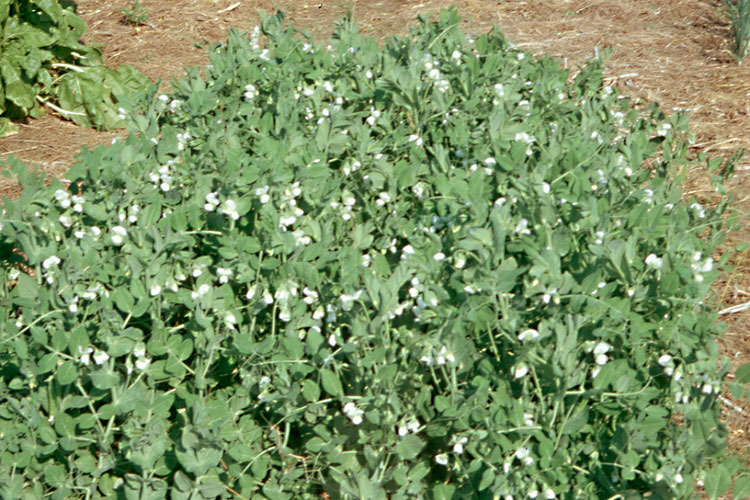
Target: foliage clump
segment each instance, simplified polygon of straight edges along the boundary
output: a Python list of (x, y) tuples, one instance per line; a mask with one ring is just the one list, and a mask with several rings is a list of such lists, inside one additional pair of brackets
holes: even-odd
[(380, 47), (344, 18), (327, 47), (301, 38), (274, 15), (249, 35), (232, 29), (226, 42), (214, 45), (204, 74), (191, 68), (168, 95), (150, 94), (127, 105), (130, 136), (107, 147), (83, 151), (67, 178), (46, 188), (14, 160), (8, 164), (27, 184), (19, 202), (7, 202), (1, 232), (0, 351), (4, 363), (0, 383), (0, 482), (12, 498), (165, 498), (321, 498), (406, 499), (635, 498), (648, 491), (660, 498), (690, 498), (707, 458), (721, 451), (725, 434), (717, 401), (726, 367), (717, 368), (717, 315), (703, 302), (720, 269), (711, 254), (726, 233), (722, 217), (729, 200), (712, 207), (682, 197), (679, 175), (689, 140), (684, 116), (665, 117), (656, 106), (642, 107), (602, 85), (603, 60), (593, 60), (573, 78), (555, 60), (534, 58), (513, 48), (497, 29), (476, 39), (463, 34), (453, 9)]
[(103, 129), (123, 127), (124, 117), (117, 105), (119, 95), (132, 94), (146, 88), (150, 83), (146, 77), (127, 63), (116, 68), (102, 66), (100, 50), (81, 44), (80, 39), (87, 29), (85, 21), (75, 14), (73, 3), (55, 0), (0, 0), (0, 137), (17, 132), (17, 126), (12, 122), (30, 117), (35, 118), (41, 115), (45, 105), (78, 124)]

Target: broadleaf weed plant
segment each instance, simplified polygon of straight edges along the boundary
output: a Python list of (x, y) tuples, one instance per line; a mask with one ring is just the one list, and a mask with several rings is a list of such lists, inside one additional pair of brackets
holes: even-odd
[(731, 21), (733, 40), (733, 45), (732, 52), (739, 65), (747, 55), (748, 49), (750, 42), (750, 0), (722, 0)]
[(148, 24), (148, 15), (150, 11), (149, 9), (145, 8), (141, 5), (140, 0), (132, 0), (127, 6), (122, 9), (122, 13), (125, 17), (125, 22), (135, 26), (144, 25)]
[(6, 498), (173, 498), (361, 499), (522, 499), (691, 498), (709, 457), (721, 456), (726, 433), (717, 401), (728, 366), (718, 362), (716, 312), (704, 301), (724, 262), (710, 257), (727, 232), (728, 196), (712, 207), (682, 196), (678, 167), (684, 165), (690, 135), (684, 115), (664, 116), (657, 106), (635, 103), (602, 84), (603, 59), (591, 60), (571, 83), (557, 62), (516, 51), (497, 29), (476, 38), (463, 34), (456, 10), (446, 10), (434, 23), (423, 17), (407, 37), (392, 37), (382, 48), (345, 17), (326, 46), (300, 37), (275, 14), (250, 33), (230, 30), (226, 41), (213, 45), (205, 77), (194, 67), (163, 96), (155, 89), (124, 104), (130, 136), (82, 153), (63, 181), (48, 186), (13, 158), (5, 165), (26, 186), (18, 202), (5, 200), (1, 231), (0, 386), (0, 481)]

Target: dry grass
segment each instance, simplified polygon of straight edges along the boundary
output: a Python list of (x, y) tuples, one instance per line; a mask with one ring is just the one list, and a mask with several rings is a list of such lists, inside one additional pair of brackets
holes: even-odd
[[(128, 0), (78, 0), (78, 11), (91, 27), (86, 42), (103, 45), (106, 64), (130, 63), (154, 80), (161, 78), (165, 87), (171, 78), (181, 75), (185, 66), (200, 66), (206, 63), (206, 52), (193, 46), (193, 42), (222, 40), (228, 26), (249, 29), (257, 22), (257, 9), (285, 11), (290, 22), (318, 37), (328, 36), (335, 21), (351, 10), (363, 33), (382, 39), (393, 33), (404, 33), (418, 13), (434, 13), (454, 3), (466, 20), (466, 31), (485, 32), (495, 23), (522, 49), (537, 54), (547, 53), (560, 59), (563, 65), (575, 68), (598, 50), (613, 49), (606, 74), (607, 82), (624, 94), (659, 102), (667, 113), (677, 108), (689, 110), (696, 141), (691, 153), (694, 158), (701, 152), (726, 157), (750, 144), (750, 63), (739, 67), (728, 52), (731, 43), (728, 21), (722, 14), (721, 0), (535, 0), (517, 1), (463, 0), (371, 0), (367, 1), (285, 0), (169, 0), (142, 0), (142, 5), (150, 10), (149, 25), (136, 29), (123, 23), (122, 11)], [(0, 140), (0, 159), (13, 153), (23, 161), (39, 165), (51, 175), (60, 176), (83, 144), (93, 146), (110, 142), (118, 133), (103, 133), (81, 128), (50, 114), (40, 119), (20, 125), (20, 134)], [(735, 269), (716, 283), (714, 291), (721, 309), (750, 301), (750, 251), (730, 257)], [(750, 309), (722, 316), (729, 326), (722, 342), (722, 353), (731, 359), (734, 367), (750, 361)], [(734, 401), (744, 413), (725, 406), (725, 420), (730, 429), (729, 448), (747, 457), (750, 449), (750, 404)], [(737, 208), (746, 212), (750, 206), (750, 190), (744, 184), (750, 175), (750, 162), (744, 161), (729, 185), (737, 201)], [(688, 171), (686, 193), (701, 198), (711, 197), (706, 173), (700, 165)], [(731, 234), (723, 252), (750, 239), (746, 216), (739, 219), (743, 229)], [(11, 197), (19, 191), (3, 178), (0, 182), (0, 194)]]

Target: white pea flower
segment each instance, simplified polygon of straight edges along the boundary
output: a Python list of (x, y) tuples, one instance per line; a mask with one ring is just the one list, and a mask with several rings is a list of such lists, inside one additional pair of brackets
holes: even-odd
[(411, 255), (415, 254), (415, 250), (409, 243), (402, 248), (402, 253), (407, 255)]
[(93, 348), (89, 346), (84, 350), (79, 344), (78, 349), (78, 353), (82, 355), (80, 357), (80, 362), (85, 365), (88, 365), (90, 362), (90, 355), (94, 352)]
[(443, 465), (444, 466), (448, 464), (448, 455), (444, 453), (443, 454), (439, 454), (435, 456), (435, 460), (439, 465)]
[(245, 91), (243, 95), (244, 95), (244, 99), (246, 102), (250, 102), (253, 98), (257, 96), (258, 94), (257, 88), (253, 85), (249, 84), (244, 87)]
[(303, 301), (309, 305), (311, 305), (316, 302), (319, 298), (319, 296), (318, 292), (311, 290), (307, 287), (306, 286), (303, 290), (303, 294), (304, 296)]
[(425, 187), (426, 187), (424, 183), (419, 182), (413, 186), (412, 189), (413, 193), (421, 200), (423, 200), (425, 196)]
[(233, 273), (234, 272), (230, 269), (220, 267), (218, 268), (217, 269), (217, 274), (219, 278), (219, 282), (222, 283), (227, 283), (229, 278)]
[(433, 259), (439, 262), (445, 259), (446, 257), (444, 253), (443, 252), (439, 252), (435, 254), (434, 253)]
[(61, 189), (55, 190), (54, 197), (59, 203), (62, 208), (67, 208), (71, 205), (70, 194), (66, 191)]
[(124, 227), (120, 226), (114, 226), (112, 229), (112, 233), (114, 233), (111, 238), (112, 243), (115, 245), (121, 245), (124, 241), (124, 239), (127, 235), (127, 231)]
[(713, 265), (714, 263), (712, 258), (707, 258), (704, 262), (696, 261), (691, 264), (692, 270), (696, 273), (707, 273), (713, 270)]
[(148, 368), (152, 361), (148, 358), (140, 358), (136, 360), (135, 365), (139, 370), (144, 371)]
[(110, 357), (107, 352), (97, 350), (94, 355), (93, 357), (94, 361), (97, 365), (101, 365), (111, 358)]
[(150, 290), (150, 294), (152, 297), (155, 296), (159, 295), (161, 293), (162, 289), (160, 285), (156, 284), (157, 285), (153, 285)]
[(526, 375), (528, 374), (529, 370), (528, 366), (524, 363), (519, 363), (521, 364), (516, 365), (513, 371), (514, 375), (514, 378), (518, 379), (522, 378)]
[(351, 420), (354, 425), (360, 425), (363, 420), (364, 411), (358, 408), (355, 403), (351, 402), (347, 402), (344, 406), (343, 410), (346, 416)]
[(66, 228), (70, 228), (73, 224), (73, 220), (69, 217), (62, 214), (59, 218), (59, 222)]
[(544, 491), (544, 495), (547, 500), (553, 500), (557, 497), (552, 489), (547, 489)]
[(683, 482), (683, 477), (679, 472), (675, 474), (673, 478), (675, 482), (675, 483), (680, 484)]
[(666, 136), (671, 128), (673, 126), (669, 123), (662, 123), (657, 129), (657, 134), (662, 137)]
[(415, 142), (417, 146), (422, 146), (423, 142), (422, 138), (415, 134), (413, 134), (409, 136), (409, 142)]
[[(520, 133), (516, 133), (515, 138), (514, 138), (516, 142), (522, 142), (528, 145), (530, 145), (534, 143), (536, 139), (534, 136), (532, 136), (525, 132), (518, 132)], [(521, 103), (518, 104), (521, 105)]]
[(51, 267), (55, 267), (59, 265), (61, 261), (58, 256), (52, 255), (43, 261), (42, 266), (45, 270), (49, 270)]
[(406, 426), (407, 430), (413, 433), (417, 433), (419, 431), (420, 425), (418, 420), (416, 419), (412, 419), (407, 422)]
[(384, 191), (379, 194), (377, 199), (376, 202), (377, 205), (382, 207), (383, 206), (387, 203), (391, 203), (391, 198), (389, 194), (389, 193)]
[(234, 220), (239, 219), (239, 215), (236, 209), (236, 202), (228, 198), (223, 204), (221, 208), (221, 213), (229, 216)]
[(594, 347), (593, 351), (594, 355), (598, 355), (608, 353), (611, 349), (611, 345), (605, 342), (600, 342)]
[(698, 217), (700, 218), (704, 218), (706, 214), (705, 213), (705, 209), (698, 203), (691, 203), (690, 208), (696, 211)]
[(448, 352), (446, 347), (442, 346), (435, 360), (438, 365), (442, 365), (446, 364), (446, 361), (450, 363), (455, 363), (455, 357), (452, 353)]
[(537, 498), (539, 493), (535, 488), (533, 488), (528, 491), (527, 496), (528, 498), (532, 499), (532, 500)]
[[(202, 275), (203, 271), (203, 269), (207, 266), (204, 264), (200, 264), (198, 265), (194, 265), (194, 266), (191, 273), (194, 278), (196, 278)], [(176, 279), (180, 279), (179, 277)]]
[(81, 213), (83, 210), (83, 204), (85, 203), (85, 199), (84, 198), (80, 196), (75, 195), (71, 197), (74, 204), (73, 206), (73, 210), (78, 213)]
[(195, 300), (208, 294), (211, 289), (210, 285), (207, 284), (203, 284), (199, 286), (198, 291), (193, 291), (191, 294), (192, 299)]
[(419, 359), (428, 366), (432, 366), (432, 365), (434, 361), (432, 357), (430, 356), (424, 355)]
[(466, 260), (465, 256), (461, 255), (457, 255), (454, 260), (454, 264), (457, 269), (461, 269), (465, 266), (466, 262)]
[(523, 415), (524, 421), (524, 425), (528, 427), (532, 427), (536, 424), (534, 422), (533, 415), (530, 413), (524, 413)]
[(530, 234), (531, 232), (528, 228), (529, 222), (526, 218), (522, 218), (516, 226), (514, 230), (515, 232), (519, 234), (526, 235)]
[(331, 334), (328, 339), (328, 343), (331, 347), (335, 347), (337, 344), (336, 338), (334, 334)]
[(668, 354), (663, 354), (665, 355), (660, 356), (658, 360), (657, 359), (658, 364), (664, 367), (668, 366), (671, 362), (673, 358), (672, 357), (672, 356)]
[(535, 340), (539, 337), (539, 333), (537, 330), (533, 329), (527, 329), (520, 333), (518, 336), (519, 341), (524, 342), (531, 340), (531, 341)]
[(652, 253), (647, 256), (647, 257), (644, 261), (647, 266), (652, 268), (655, 269), (661, 269), (663, 264), (663, 259), (658, 257), (654, 254)]
[(370, 111), (371, 111), (370, 115), (366, 120), (366, 121), (370, 126), (374, 126), (375, 123), (377, 119), (381, 116), (381, 112), (377, 109), (373, 107), (372, 106)]
[(595, 357), (595, 361), (597, 365), (601, 366), (605, 365), (608, 361), (609, 357), (605, 354), (599, 354)]
[(454, 453), (458, 454), (462, 454), (464, 450), (464, 445), (468, 442), (468, 438), (464, 436), (459, 438), (454, 437), (452, 441), (455, 443), (452, 449)]
[(351, 294), (342, 294), (340, 297), (342, 307), (345, 311), (349, 311), (351, 308), (353, 303), (360, 298), (362, 292), (363, 291), (359, 290)]
[(296, 221), (296, 217), (292, 215), (288, 216), (284, 216), (280, 217), (279, 222), (279, 227), (282, 229), (286, 230), (287, 227), (293, 225)]

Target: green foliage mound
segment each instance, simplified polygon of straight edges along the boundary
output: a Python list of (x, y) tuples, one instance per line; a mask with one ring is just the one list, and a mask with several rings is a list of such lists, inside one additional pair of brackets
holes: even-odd
[(97, 49), (83, 45), (79, 40), (86, 30), (86, 23), (74, 13), (73, 2), (53, 0), (0, 0), (0, 137), (17, 132), (17, 127), (11, 122), (30, 117), (39, 117), (43, 111), (41, 106), (46, 105), (80, 125), (106, 129), (122, 127), (124, 118), (117, 105), (119, 95), (131, 94), (145, 88), (150, 83), (146, 77), (128, 64), (115, 69), (101, 65), (101, 54)]
[(666, 119), (656, 106), (641, 107), (601, 84), (603, 62), (596, 58), (573, 79), (551, 59), (536, 60), (512, 47), (497, 30), (474, 39), (463, 34), (456, 11), (444, 11), (436, 23), (422, 19), (407, 37), (390, 38), (382, 48), (344, 18), (327, 47), (303, 39), (274, 15), (250, 34), (230, 30), (227, 42), (214, 45), (204, 74), (192, 68), (169, 96), (150, 94), (127, 105), (130, 136), (109, 146), (83, 151), (67, 178), (48, 187), (16, 161), (7, 162), (26, 186), (19, 201), (7, 201), (2, 219), (0, 286), (0, 484), (5, 498), (248, 499), (407, 499), (578, 499), (691, 497), (707, 458), (722, 451), (724, 434), (717, 397), (726, 368), (717, 369), (717, 315), (703, 302), (720, 266), (710, 257), (727, 230), (721, 219), (729, 200), (711, 209), (682, 196), (677, 168), (684, 164), (689, 135), (681, 115)]

